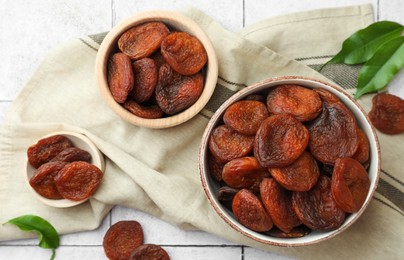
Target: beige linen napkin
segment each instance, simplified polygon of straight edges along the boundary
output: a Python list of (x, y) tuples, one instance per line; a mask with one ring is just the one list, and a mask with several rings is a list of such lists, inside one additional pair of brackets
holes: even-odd
[[(328, 81), (333, 80), (352, 93), (358, 68), (332, 64), (324, 69), (324, 77), (308, 66), (316, 67), (338, 51), (343, 40), (353, 32), (366, 26), (373, 21), (371, 5), (341, 8), (318, 10), (282, 16), (264, 21), (243, 30), (237, 34), (225, 30), (209, 17), (195, 9), (189, 9), (182, 11), (200, 24), (210, 37), (218, 55), (220, 65), (218, 84), (212, 99), (201, 113), (186, 123), (169, 129), (159, 130), (140, 128), (124, 122), (108, 108), (99, 95), (94, 76), (94, 64), (96, 53), (103, 35), (90, 36), (67, 43), (52, 51), (40, 66), (13, 104), (0, 131), (0, 223), (23, 214), (37, 214), (49, 220), (61, 234), (95, 229), (113, 205), (121, 205), (142, 210), (183, 228), (195, 228), (219, 235), (233, 242), (305, 259), (333, 259), (341, 257), (352, 259), (400, 259), (404, 231), (403, 224), (403, 185), (399, 157), (403, 150), (403, 135), (391, 137), (380, 134), (383, 158), (382, 163), (383, 173), (378, 192), (366, 211), (358, 221), (341, 235), (317, 245), (298, 248), (283, 248), (262, 245), (246, 238), (226, 225), (209, 204), (201, 186), (198, 168), (198, 150), (201, 137), (209, 118), (222, 102), (238, 90), (248, 85), (269, 77), (287, 75), (300, 75)], [(106, 169), (102, 185), (89, 202), (73, 208), (63, 209), (50, 208), (40, 203), (29, 191), (23, 177), (25, 167), (27, 147), (43, 135), (59, 130), (70, 130), (86, 134), (106, 156)], [(20, 238), (28, 236), (11, 225), (2, 225), (0, 229), (0, 241)], [(361, 99), (365, 109), (369, 109), (370, 96)]]

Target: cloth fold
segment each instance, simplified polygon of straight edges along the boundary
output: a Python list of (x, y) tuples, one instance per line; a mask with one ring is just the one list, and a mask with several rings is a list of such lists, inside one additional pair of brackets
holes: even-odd
[[(136, 127), (125, 122), (112, 112), (99, 96), (94, 75), (95, 55), (103, 35), (90, 36), (71, 41), (53, 50), (40, 66), (14, 102), (0, 131), (0, 223), (22, 214), (36, 214), (48, 219), (61, 234), (95, 229), (114, 204), (142, 210), (185, 229), (200, 229), (220, 236), (234, 242), (303, 259), (334, 259), (338, 257), (348, 257), (354, 259), (398, 259), (403, 241), (403, 183), (397, 156), (402, 148), (403, 135), (392, 137), (381, 134), (382, 161), (386, 166), (384, 184), (387, 192), (379, 192), (359, 220), (341, 235), (317, 245), (295, 248), (285, 248), (263, 245), (246, 238), (228, 226), (214, 211), (205, 196), (199, 179), (198, 152), (201, 137), (209, 118), (221, 103), (241, 88), (269, 77), (288, 75), (299, 75), (331, 82), (331, 78), (352, 94), (357, 73), (346, 73), (356, 69), (341, 65), (329, 65), (321, 74), (314, 70), (328, 58), (336, 53), (347, 36), (373, 22), (372, 5), (357, 6), (309, 11), (269, 19), (245, 28), (237, 34), (227, 31), (211, 18), (196, 9), (188, 9), (181, 11), (197, 22), (208, 34), (215, 48), (219, 62), (219, 77), (216, 89), (210, 101), (203, 111), (188, 122), (172, 128), (159, 130)], [(85, 134), (93, 141), (105, 156), (106, 168), (102, 185), (88, 202), (76, 207), (65, 209), (58, 209), (45, 206), (31, 195), (24, 180), (27, 147), (46, 134), (61, 130), (70, 130)], [(29, 235), (8, 224), (0, 227), (0, 241), (22, 238)], [(369, 109), (370, 95), (360, 100), (365, 109)], [(388, 195), (391, 186), (399, 193)]]

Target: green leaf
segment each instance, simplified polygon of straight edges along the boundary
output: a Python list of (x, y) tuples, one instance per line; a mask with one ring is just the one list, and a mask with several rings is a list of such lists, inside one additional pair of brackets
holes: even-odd
[(382, 46), (379, 49), (369, 61), (365, 63), (359, 73), (357, 89), (356, 93), (354, 98), (357, 99), (364, 94), (377, 91), (385, 87), (397, 73), (404, 65), (404, 36), (402, 36), (386, 43)]
[(359, 64), (368, 61), (375, 53), (380, 46), (389, 41), (395, 38), (399, 37), (404, 29), (403, 25), (394, 22), (388, 21), (379, 21), (381, 22), (376, 22), (363, 29), (356, 32), (344, 41), (342, 48), (339, 53), (335, 55), (332, 59), (323, 65), (320, 70), (327, 64), (343, 63), (348, 64)]
[(5, 224), (9, 223), (18, 226), (21, 230), (26, 231), (33, 231), (37, 233), (39, 237), (39, 244), (40, 248), (53, 249), (51, 259), (54, 259), (55, 254), (55, 250), (59, 245), (59, 236), (57, 232), (53, 226), (49, 222), (42, 218), (38, 216), (32, 215), (24, 215), (19, 217), (12, 219), (5, 223)]

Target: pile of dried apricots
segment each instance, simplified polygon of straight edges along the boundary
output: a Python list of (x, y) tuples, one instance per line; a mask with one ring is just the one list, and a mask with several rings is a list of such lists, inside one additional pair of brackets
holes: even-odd
[(218, 198), (221, 203), (232, 211), (235, 217), (242, 225), (256, 232), (262, 232), (272, 236), (288, 238), (304, 236), (313, 230), (320, 231), (331, 231), (340, 227), (349, 213), (357, 212), (364, 203), (370, 188), (370, 181), (366, 169), (369, 164), (369, 142), (365, 134), (358, 126), (356, 119), (350, 110), (332, 93), (323, 89), (311, 89), (298, 85), (279, 85), (264, 93), (254, 94), (232, 104), (225, 110), (222, 122), (212, 130), (208, 143), (209, 150), (208, 159), (209, 171), (213, 178), (220, 183)]
[(192, 106), (198, 99), (202, 93), (204, 84), (204, 77), (201, 71), (207, 61), (207, 53), (201, 42), (195, 37), (185, 32), (174, 31), (170, 32), (169, 28), (162, 22), (149, 22), (132, 27), (122, 34), (118, 40), (118, 52), (114, 53), (109, 59), (107, 70), (107, 80), (113, 98), (130, 112), (139, 117), (152, 119), (176, 114)]

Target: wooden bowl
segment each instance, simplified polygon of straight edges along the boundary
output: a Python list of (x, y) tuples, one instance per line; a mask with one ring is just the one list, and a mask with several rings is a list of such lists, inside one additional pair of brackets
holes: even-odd
[[(229, 225), (234, 229), (247, 237), (264, 244), (289, 247), (294, 246), (303, 246), (317, 243), (324, 241), (341, 233), (356, 221), (368, 206), (377, 186), (380, 172), (380, 149), (376, 133), (369, 121), (363, 109), (347, 94), (343, 90), (328, 84), (312, 79), (290, 76), (269, 79), (259, 82), (240, 91), (227, 100), (215, 113), (210, 120), (203, 135), (200, 147), (199, 156), (199, 163), (201, 182), (206, 195), (210, 203), (219, 216)], [(222, 205), (218, 200), (218, 190), (220, 186), (218, 182), (211, 177), (208, 164), (208, 141), (213, 129), (220, 124), (222, 124), (222, 118), (225, 111), (229, 106), (239, 100), (243, 99), (248, 95), (265, 91), (280, 84), (295, 84), (314, 89), (319, 88), (327, 90), (336, 95), (355, 116), (359, 127), (365, 132), (370, 144), (370, 164), (368, 171), (370, 182), (370, 188), (365, 201), (362, 207), (358, 212), (350, 214), (339, 228), (335, 230), (327, 232), (323, 232), (313, 231), (308, 235), (298, 238), (277, 238), (253, 231), (245, 227), (239, 223), (231, 211)]]
[[(89, 138), (82, 134), (76, 133), (74, 132), (63, 131), (59, 132), (55, 132), (45, 136), (39, 139), (56, 135), (61, 135), (66, 137), (70, 139), (75, 147), (79, 148), (88, 152), (89, 152), (92, 158), (91, 163), (99, 168), (103, 173), (105, 168), (105, 164), (104, 157), (98, 149)], [(30, 178), (31, 178), (36, 170), (27, 160), (26, 165), (26, 169), (25, 176), (26, 182), (29, 188), (36, 197), (43, 203), (49, 206), (60, 208), (72, 207), (83, 203), (89, 199), (87, 199), (80, 201), (73, 201), (65, 199), (54, 200), (46, 198), (37, 193), (29, 183)]]
[[(178, 125), (190, 119), (203, 109), (212, 95), (216, 85), (218, 74), (218, 64), (215, 52), (210, 40), (203, 30), (191, 19), (177, 12), (169, 11), (146, 11), (148, 12), (139, 13), (123, 21), (113, 28), (107, 35), (100, 46), (96, 58), (95, 73), (100, 93), (110, 108), (124, 120), (135, 125), (150, 128), (166, 128)], [(184, 31), (196, 37), (203, 45), (207, 53), (208, 60), (205, 66), (204, 88), (202, 93), (198, 100), (189, 108), (175, 115), (157, 119), (148, 119), (136, 116), (128, 111), (120, 104), (115, 101), (111, 95), (107, 81), (107, 63), (110, 56), (118, 49), (117, 42), (120, 36), (126, 31), (132, 27), (143, 23), (153, 21), (159, 21), (165, 23), (170, 29), (174, 29), (178, 31)]]

